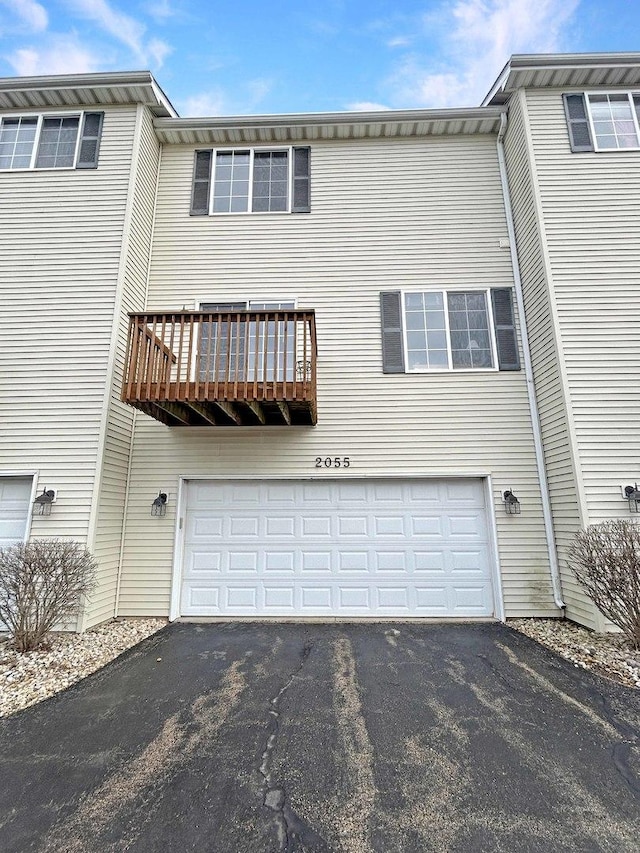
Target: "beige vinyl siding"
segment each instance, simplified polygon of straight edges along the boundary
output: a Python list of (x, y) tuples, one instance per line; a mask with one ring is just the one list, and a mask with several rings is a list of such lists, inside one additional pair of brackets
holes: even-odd
[[(246, 477), (421, 476), (492, 476), (507, 615), (554, 614), (525, 383), (523, 372), (409, 375), (382, 375), (379, 306), (380, 290), (511, 286), (510, 252), (498, 246), (506, 232), (494, 137), (461, 137), (324, 142), (312, 145), (312, 214), (189, 217), (193, 147), (164, 146), (148, 298), (148, 310), (172, 309), (218, 299), (298, 299), (298, 307), (316, 309), (318, 336), (318, 426), (314, 428), (168, 428), (142, 414), (136, 420), (119, 613), (123, 615), (168, 614), (179, 476)], [(351, 456), (349, 471), (319, 471), (313, 467), (316, 456)], [(505, 488), (513, 488), (523, 502), (522, 516), (506, 517), (499, 497)], [(150, 503), (161, 488), (170, 493), (167, 518), (150, 518)]]
[(628, 506), (620, 497), (620, 485), (637, 482), (640, 463), (637, 423), (640, 416), (640, 229), (640, 155), (638, 151), (571, 154), (560, 89), (528, 93), (527, 98), (554, 289), (576, 437), (588, 523), (629, 516)]
[(145, 304), (158, 168), (160, 153), (160, 145), (153, 130), (152, 115), (140, 105), (134, 144), (135, 148), (130, 185), (129, 210), (122, 250), (119, 291), (116, 298), (114, 341), (115, 350), (111, 366), (110, 393), (104, 404), (107, 408), (102, 467), (95, 509), (96, 517), (92, 547), (100, 566), (100, 582), (90, 601), (85, 620), (85, 628), (115, 616), (127, 482), (134, 417), (134, 410), (122, 403), (120, 399), (128, 335), (128, 312), (143, 310)]
[(522, 282), (540, 423), (563, 592), (568, 617), (583, 623), (594, 624), (594, 611), (566, 564), (566, 553), (575, 532), (581, 525), (579, 504), (575, 485), (578, 478), (570, 433), (569, 416), (562, 373), (562, 355), (557, 338), (548, 262), (545, 252), (545, 221), (540, 219), (536, 191), (536, 163), (531, 161), (524, 93), (519, 91), (510, 101), (508, 130), (505, 141), (505, 153), (517, 241), (518, 258)]
[(86, 542), (94, 481), (121, 244), (135, 114), (135, 107), (107, 108), (98, 170), (49, 170), (0, 173), (0, 288), (2, 307), (0, 314), (0, 412), (0, 470), (37, 470), (39, 488), (57, 488), (58, 500), (49, 519), (33, 519), (32, 536), (61, 536)]

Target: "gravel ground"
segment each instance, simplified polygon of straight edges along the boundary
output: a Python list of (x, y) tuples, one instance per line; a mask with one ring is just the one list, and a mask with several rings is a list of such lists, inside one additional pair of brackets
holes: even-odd
[[(162, 619), (121, 619), (101, 625), (82, 634), (61, 633), (52, 635), (51, 650), (20, 654), (12, 650), (6, 640), (0, 641), (0, 717), (6, 716), (53, 695), (100, 668), (126, 650), (162, 628), (167, 622)], [(599, 635), (565, 620), (541, 619), (509, 620), (509, 626), (523, 633), (581, 667), (631, 687), (640, 687), (640, 651), (634, 651), (619, 634)]]
[(57, 633), (51, 636), (50, 649), (21, 654), (11, 649), (6, 639), (0, 641), (0, 717), (6, 716), (40, 701), (64, 689), (105, 665), (126, 650), (162, 628), (168, 623), (163, 619), (123, 619), (102, 624), (81, 634)]
[(590, 670), (600, 675), (631, 687), (640, 687), (640, 650), (634, 650), (621, 634), (598, 634), (566, 620), (552, 619), (521, 619), (507, 621), (509, 626), (523, 633), (572, 662), (575, 666)]

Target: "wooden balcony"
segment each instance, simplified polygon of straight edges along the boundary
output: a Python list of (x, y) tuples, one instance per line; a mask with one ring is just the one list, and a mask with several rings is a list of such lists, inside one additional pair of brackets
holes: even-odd
[(230, 312), (178, 312), (163, 314), (131, 314), (128, 350), (122, 396), (124, 401), (169, 426), (215, 426), (312, 425), (316, 423), (316, 341), (314, 312), (292, 310)]

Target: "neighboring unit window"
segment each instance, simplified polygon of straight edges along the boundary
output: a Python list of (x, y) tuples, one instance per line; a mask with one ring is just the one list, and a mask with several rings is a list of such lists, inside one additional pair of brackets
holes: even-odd
[(0, 169), (13, 169), (30, 168), (32, 155), (38, 122), (37, 118), (11, 118), (2, 120), (0, 128)]
[(79, 124), (79, 117), (50, 118), (45, 118), (42, 123), (36, 164), (36, 168), (71, 168), (74, 164), (75, 154)]
[[(103, 113), (85, 113), (78, 115), (8, 117), (0, 120), (0, 169), (31, 169), (96, 168), (100, 137), (102, 128)], [(81, 122), (83, 130), (79, 137)]]
[(495, 289), (490, 291), (481, 290), (465, 291), (433, 291), (413, 293), (388, 292), (381, 294), (384, 372), (424, 372), (436, 370), (510, 370), (519, 369), (516, 332), (510, 289)]
[(640, 94), (626, 93), (589, 93), (585, 94), (564, 94), (565, 109), (572, 151), (604, 151), (634, 149), (640, 148)]
[(268, 151), (251, 149), (204, 151), (197, 151), (195, 157), (191, 209), (191, 215), (200, 215), (228, 213), (297, 212), (309, 212), (309, 148), (290, 148)]

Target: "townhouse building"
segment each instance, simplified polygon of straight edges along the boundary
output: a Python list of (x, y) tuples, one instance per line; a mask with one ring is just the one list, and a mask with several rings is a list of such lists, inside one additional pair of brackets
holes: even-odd
[(78, 623), (80, 629), (116, 616), (260, 618), (494, 618), (563, 615), (601, 630), (605, 625), (566, 567), (566, 551), (577, 528), (630, 513), (620, 488), (635, 482), (640, 461), (633, 430), (640, 403), (637, 387), (639, 203), (635, 172), (640, 161), (640, 54), (513, 56), (480, 108), (181, 119), (149, 72), (0, 79), (0, 341), (0, 543), (55, 535), (86, 543), (99, 561), (99, 586)]

